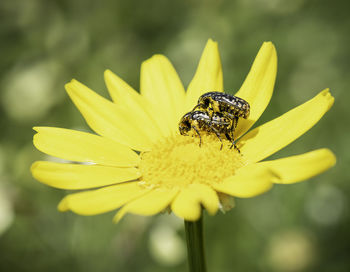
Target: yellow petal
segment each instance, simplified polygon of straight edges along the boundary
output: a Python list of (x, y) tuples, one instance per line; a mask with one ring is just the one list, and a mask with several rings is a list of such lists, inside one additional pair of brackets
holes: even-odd
[(33, 143), (37, 149), (49, 155), (72, 161), (85, 162), (90, 162), (112, 166), (127, 167), (137, 166), (140, 159), (137, 154), (127, 147), (109, 139), (88, 133), (61, 128), (43, 127), (34, 127), (33, 129), (39, 133), (34, 135)]
[(133, 112), (120, 109), (113, 103), (97, 94), (84, 85), (75, 80), (73, 80), (69, 83), (65, 85), (67, 92), (91, 128), (97, 133), (101, 135), (114, 140), (137, 150), (145, 151), (150, 149), (151, 139), (144, 132), (149, 128), (143, 125), (139, 120), (132, 118)]
[(193, 78), (188, 87), (186, 97), (186, 106), (185, 111), (190, 111), (197, 103), (199, 97), (203, 94), (210, 91), (223, 91), (223, 77), (221, 61), (217, 43), (210, 39), (209, 39), (203, 52), (196, 72)]
[(114, 222), (119, 222), (126, 213), (130, 213), (147, 216), (156, 214), (166, 209), (178, 192), (177, 188), (172, 190), (162, 189), (154, 189), (148, 193), (143, 196), (132, 201), (127, 204), (118, 212), (114, 218)]
[(104, 74), (105, 81), (109, 92), (114, 102), (120, 107), (124, 107), (130, 112), (132, 112), (134, 117), (142, 123), (144, 128), (154, 141), (157, 141), (161, 135), (161, 131), (158, 127), (156, 123), (152, 118), (151, 110), (152, 110), (149, 104), (140, 94), (131, 87), (124, 81), (112, 72), (110, 70), (106, 70)]
[(228, 177), (223, 182), (213, 183), (212, 186), (215, 190), (231, 195), (236, 197), (247, 198), (253, 197), (261, 194), (269, 190), (272, 186), (272, 181), (278, 179), (278, 176), (269, 169), (258, 164), (251, 164), (239, 169), (234, 176)]
[(143, 188), (139, 186), (138, 182), (131, 182), (129, 183), (120, 184), (102, 188), (97, 190), (88, 191), (72, 194), (67, 196), (59, 203), (58, 208), (62, 212), (70, 210), (78, 214), (85, 215), (92, 215), (99, 214), (114, 210), (120, 207), (126, 203), (147, 193), (149, 190)]
[(327, 88), (312, 99), (277, 118), (258, 127), (243, 136), (239, 142), (240, 151), (248, 162), (257, 162), (271, 155), (289, 144), (302, 135), (318, 122), (321, 118), (330, 108), (333, 105), (334, 99)]
[(165, 56), (159, 55), (154, 55), (153, 57), (143, 62), (141, 68), (141, 80), (140, 87), (142, 96), (145, 97), (152, 106), (154, 114), (154, 118), (157, 119), (159, 126), (162, 128), (165, 135), (169, 135), (177, 130), (177, 125), (181, 116), (185, 98), (185, 92), (182, 84), (174, 68), (170, 62)]
[(267, 106), (272, 96), (277, 70), (277, 54), (274, 45), (270, 42), (264, 42), (256, 57), (249, 73), (239, 91), (235, 95), (244, 99), (250, 104), (250, 115), (248, 119), (240, 119), (240, 120), (236, 129), (236, 137), (238, 137), (245, 133), (259, 118)]
[(81, 189), (86, 189), (100, 187), (137, 179), (141, 175), (136, 168), (120, 168), (107, 166), (93, 165), (67, 164), (43, 161), (37, 161), (32, 165), (31, 170), (32, 174), (36, 179), (45, 184), (56, 188), (72, 190)]
[(146, 107), (144, 103), (143, 97), (129, 85), (119, 77), (111, 71), (107, 69), (104, 73), (104, 79), (110, 95), (115, 103), (122, 103), (128, 105), (126, 106), (131, 106), (136, 109), (137, 108), (144, 108)]
[(203, 184), (191, 184), (186, 188), (181, 191), (172, 203), (171, 208), (172, 210), (178, 217), (183, 218), (188, 221), (194, 221), (198, 220), (201, 214), (201, 203), (210, 215), (214, 215), (217, 211), (219, 207), (219, 200), (217, 195), (215, 191), (208, 186)]
[(327, 170), (331, 167), (336, 163), (336, 159), (333, 153), (328, 149), (320, 149), (303, 154), (270, 161), (265, 161), (258, 164), (265, 166), (270, 169), (278, 175), (280, 178), (275, 180), (275, 183), (285, 184), (289, 184), (299, 182), (308, 179), (321, 173)]

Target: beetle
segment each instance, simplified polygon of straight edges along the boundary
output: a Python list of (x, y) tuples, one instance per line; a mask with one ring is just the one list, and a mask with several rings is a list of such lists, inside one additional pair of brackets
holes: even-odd
[(221, 135), (225, 135), (228, 140), (232, 142), (231, 149), (234, 145), (236, 149), (236, 147), (233, 138), (233, 124), (234, 126), (233, 120), (225, 116), (221, 113), (213, 113), (211, 117), (208, 112), (203, 110), (197, 110), (186, 113), (182, 118), (179, 123), (179, 128), (180, 134), (185, 136), (193, 134), (199, 136), (200, 140), (199, 147), (202, 143), (201, 133), (209, 134), (214, 133), (221, 142), (221, 146), (220, 151), (223, 147), (223, 143), (222, 140)]
[(207, 111), (212, 115), (212, 113), (221, 113), (226, 116), (232, 119), (234, 123), (234, 127), (238, 126), (237, 125), (238, 118), (243, 117), (241, 118), (248, 119), (250, 112), (250, 106), (248, 102), (243, 99), (233, 95), (228, 94), (221, 92), (208, 92), (199, 97), (198, 103), (193, 110), (198, 108)]

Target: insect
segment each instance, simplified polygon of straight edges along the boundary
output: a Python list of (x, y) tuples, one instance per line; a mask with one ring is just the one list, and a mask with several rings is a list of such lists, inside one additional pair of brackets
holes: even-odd
[(199, 97), (198, 103), (193, 110), (198, 109), (196, 108), (202, 109), (210, 113), (211, 117), (213, 113), (221, 113), (225, 116), (231, 118), (234, 124), (234, 128), (237, 126), (238, 118), (242, 117), (246, 120), (249, 116), (250, 112), (250, 107), (249, 103), (241, 98), (228, 94), (220, 92), (208, 92)]
[(200, 139), (199, 147), (202, 143), (201, 133), (209, 134), (213, 133), (217, 136), (221, 143), (220, 151), (223, 146), (221, 135), (225, 135), (228, 140), (232, 141), (232, 146), (234, 146), (233, 135), (233, 128), (232, 130), (233, 123), (231, 119), (224, 116), (220, 113), (213, 113), (211, 117), (208, 112), (201, 110), (187, 112), (182, 118), (179, 124), (179, 130), (181, 135), (198, 135)]

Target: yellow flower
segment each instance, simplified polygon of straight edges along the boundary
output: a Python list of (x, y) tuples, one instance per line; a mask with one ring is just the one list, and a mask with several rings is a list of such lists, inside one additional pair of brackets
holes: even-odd
[(303, 154), (275, 160), (261, 161), (289, 144), (307, 131), (330, 109), (334, 100), (328, 90), (324, 90), (307, 102), (289, 111), (281, 116), (246, 133), (262, 114), (269, 102), (272, 95), (277, 69), (277, 59), (275, 47), (271, 42), (264, 42), (243, 85), (236, 95), (248, 101), (251, 107), (249, 119), (240, 120), (235, 134), (236, 138), (240, 137), (237, 144), (241, 152), (229, 148), (230, 143), (226, 142), (224, 148), (220, 152), (220, 143), (215, 137), (203, 136), (203, 145), (199, 147), (199, 138), (178, 135), (178, 123), (183, 114), (192, 109), (200, 95), (209, 91), (223, 91), (223, 79), (221, 63), (217, 43), (209, 39), (202, 55), (196, 72), (186, 92), (173, 66), (164, 55), (156, 55), (142, 63), (141, 72), (140, 94), (108, 69), (105, 73), (105, 80), (113, 102), (98, 95), (87, 87), (75, 80), (66, 85), (67, 92), (84, 117), (89, 126), (97, 135), (68, 129), (45, 127), (35, 127), (34, 146), (44, 153), (67, 160), (84, 164), (39, 161), (34, 163), (31, 170), (34, 177), (44, 184), (58, 188), (71, 190), (94, 189), (67, 195), (58, 206), (59, 211), (71, 211), (84, 215), (100, 214), (120, 208), (114, 219), (118, 221), (127, 213), (146, 215), (154, 215), (169, 208), (178, 216), (190, 221), (196, 220), (200, 217), (201, 205), (212, 215), (216, 213), (220, 205), (228, 205), (227, 196), (244, 198), (253, 197), (269, 190), (274, 183), (287, 184), (298, 182), (319, 174), (335, 164), (335, 156), (327, 149), (319, 149)]

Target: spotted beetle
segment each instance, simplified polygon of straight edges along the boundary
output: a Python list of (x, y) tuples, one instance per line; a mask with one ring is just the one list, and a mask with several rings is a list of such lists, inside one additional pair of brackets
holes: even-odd
[(181, 135), (198, 135), (200, 139), (199, 147), (202, 143), (201, 133), (209, 134), (213, 133), (217, 136), (221, 143), (220, 151), (223, 147), (223, 143), (222, 140), (221, 135), (225, 135), (228, 140), (232, 142), (231, 149), (234, 145), (236, 149), (236, 147), (233, 138), (233, 123), (232, 119), (226, 117), (220, 113), (213, 113), (211, 117), (207, 111), (201, 110), (187, 112), (182, 118), (179, 124), (179, 130)]
[(219, 112), (233, 120), (236, 127), (239, 116), (245, 119), (249, 118), (250, 111), (250, 107), (249, 103), (241, 98), (228, 94), (220, 92), (208, 92), (199, 97), (198, 103), (193, 110), (197, 109), (197, 108), (205, 110), (210, 113), (212, 112), (215, 113)]

